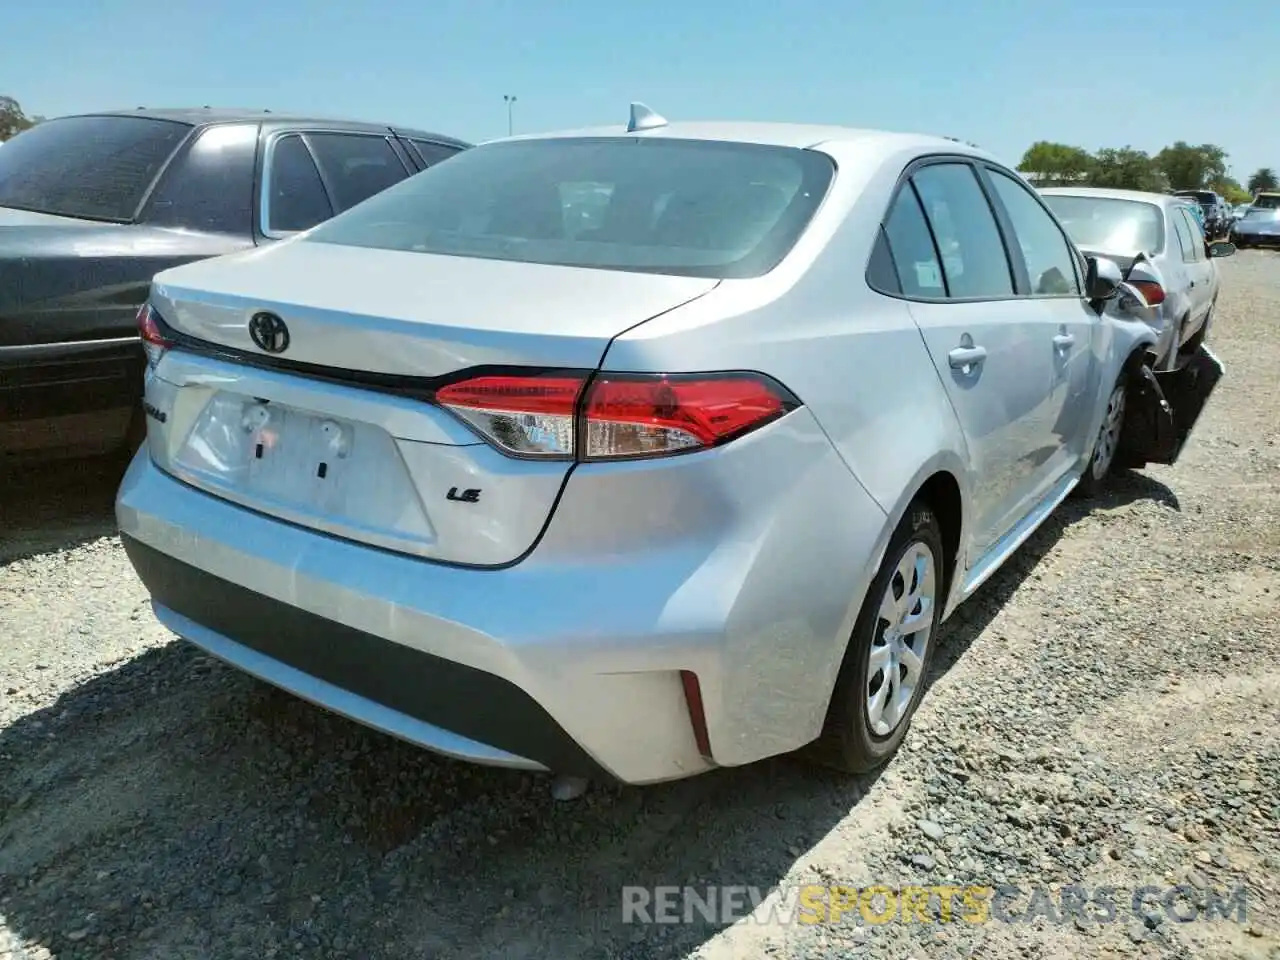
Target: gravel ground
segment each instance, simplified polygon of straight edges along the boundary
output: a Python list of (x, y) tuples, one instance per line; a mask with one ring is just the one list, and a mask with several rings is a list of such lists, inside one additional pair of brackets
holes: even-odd
[[(1101, 505), (1067, 504), (948, 625), (929, 693), (902, 753), (877, 777), (851, 780), (815, 771), (789, 757), (643, 791), (596, 788), (574, 804), (551, 801), (544, 778), (474, 768), (430, 756), (317, 710), (221, 666), (171, 638), (154, 620), (111, 528), (112, 467), (77, 463), (24, 478), (0, 492), (0, 957), (632, 957), (1280, 957), (1280, 649), (1280, 445), (1280, 255), (1248, 251), (1222, 263), (1225, 287), (1211, 342), (1229, 370), (1180, 464), (1124, 475)], [(623, 886), (734, 884), (761, 888), (797, 883), (1013, 885), (1024, 891), (1005, 922), (774, 924), (623, 924)], [(1243, 884), (1248, 917), (1180, 923), (1161, 910), (1135, 916), (1126, 891), (1178, 884), (1180, 916)], [(1072, 917), (1060, 895), (1033, 904), (1036, 884), (1119, 887), (1115, 923)]]

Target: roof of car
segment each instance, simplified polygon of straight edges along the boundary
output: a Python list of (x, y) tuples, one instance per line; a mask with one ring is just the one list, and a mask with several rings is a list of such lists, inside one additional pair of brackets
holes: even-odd
[(1160, 193), (1114, 188), (1088, 187), (1053, 187), (1040, 190), (1044, 195), (1067, 195), (1138, 201), (1162, 205), (1187, 202), (1187, 198)]
[(306, 114), (278, 113), (266, 109), (198, 107), (154, 108), (140, 107), (135, 109), (97, 111), (82, 114), (78, 116), (130, 116), (172, 121), (197, 126), (205, 124), (252, 121), (289, 126), (314, 126), (327, 128), (365, 131), (393, 129), (402, 134), (465, 147), (472, 145), (453, 136), (394, 124), (314, 116)]
[(726, 121), (674, 121), (646, 130), (629, 131), (625, 124), (584, 128), (517, 136), (505, 140), (530, 140), (595, 137), (636, 137), (656, 139), (678, 139), (705, 140), (805, 148), (830, 143), (856, 143), (865, 147), (892, 149), (915, 145), (966, 154), (987, 155), (978, 148), (947, 137), (830, 125), (777, 122)]

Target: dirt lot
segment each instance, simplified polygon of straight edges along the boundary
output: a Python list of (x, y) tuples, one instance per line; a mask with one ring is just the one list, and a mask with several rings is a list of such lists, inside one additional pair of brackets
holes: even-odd
[[(1249, 251), (1222, 263), (1225, 288), (1211, 340), (1229, 370), (1181, 464), (1124, 475), (1098, 507), (1069, 503), (950, 623), (931, 689), (903, 752), (877, 779), (841, 780), (786, 759), (647, 790), (596, 789), (576, 803), (553, 803), (544, 779), (441, 761), (295, 701), (177, 644), (155, 622), (111, 529), (112, 470), (82, 464), (29, 477), (0, 494), (0, 958), (41, 957), (681, 957), (1280, 957), (1280, 445), (1280, 255)], [(811, 925), (622, 923), (624, 885), (776, 885), (811, 881), (826, 884), (1083, 885), (1120, 887), (1114, 923), (1072, 916), (1057, 907), (1015, 901), (1009, 921)], [(1158, 906), (1143, 920), (1132, 911), (1128, 890), (1181, 884), (1179, 917), (1244, 884), (1248, 916), (1180, 923)]]

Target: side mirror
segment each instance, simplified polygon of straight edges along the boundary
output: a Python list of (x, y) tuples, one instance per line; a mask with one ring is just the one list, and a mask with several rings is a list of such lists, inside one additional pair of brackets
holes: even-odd
[(1114, 261), (1104, 257), (1092, 257), (1087, 257), (1087, 271), (1085, 281), (1085, 291), (1088, 298), (1095, 301), (1105, 301), (1116, 295), (1123, 282), (1123, 275), (1119, 267)]
[(1217, 258), (1228, 257), (1234, 254), (1237, 248), (1233, 243), (1226, 241), (1220, 241), (1212, 243), (1208, 247), (1208, 253), (1210, 258)]

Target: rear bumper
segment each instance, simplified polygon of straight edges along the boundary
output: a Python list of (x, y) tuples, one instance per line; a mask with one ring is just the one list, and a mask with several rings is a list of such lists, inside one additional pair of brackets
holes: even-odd
[(145, 358), (138, 337), (126, 337), (117, 339), (0, 347), (0, 454), (34, 454), (61, 450), (80, 452), (112, 449), (123, 441), (133, 412), (141, 406)]
[[(888, 530), (885, 515), (863, 491), (805, 409), (724, 448), (662, 464), (644, 461), (575, 471), (539, 546), (519, 565), (491, 571), (453, 567), (346, 541), (258, 514), (194, 489), (160, 471), (144, 449), (127, 472), (117, 500), (117, 516), (130, 558), (153, 598), (156, 614), (174, 632), (252, 674), (348, 717), (438, 752), (480, 763), (611, 777), (634, 784), (674, 779), (795, 749), (818, 735), (847, 637)], [(687, 669), (699, 677), (713, 761), (699, 751), (679, 674)]]
[[(128, 557), (151, 594), (156, 615), (165, 626), (222, 659), (254, 675), (340, 713), (450, 755), (505, 766), (529, 768), (546, 767), (569, 773), (600, 775), (601, 769), (535, 701), (513, 684), (494, 675), (349, 627), (211, 575), (126, 535), (122, 538)], [(516, 753), (487, 746), (499, 741)]]

